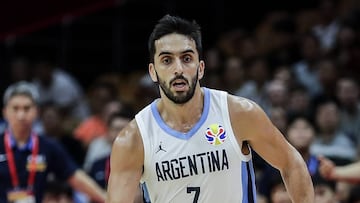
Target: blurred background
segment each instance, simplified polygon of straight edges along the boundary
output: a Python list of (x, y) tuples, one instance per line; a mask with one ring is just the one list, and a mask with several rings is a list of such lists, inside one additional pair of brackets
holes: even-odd
[(9, 61), (13, 56), (26, 55), (30, 57), (38, 52), (49, 52), (59, 65), (74, 74), (80, 81), (86, 87), (93, 78), (106, 71), (115, 71), (121, 73), (126, 73), (146, 69), (148, 60), (147, 49), (147, 39), (152, 27), (160, 17), (167, 13), (176, 14), (198, 21), (202, 26), (204, 34), (204, 47), (209, 48), (215, 45), (217, 40), (227, 31), (238, 29), (245, 30), (250, 33), (274, 11), (287, 13), (292, 18), (296, 18), (296, 13), (306, 9), (315, 9), (316, 2), (310, 0), (290, 2), (283, 0), (276, 0), (271, 2), (258, 0), (240, 2), (228, 0), (223, 1), (211, 0), (192, 1), (188, 0), (158, 0), (154, 1), (138, 0), (78, 0), (48, 1), (42, 0), (26, 1), (17, 0), (13, 1), (3, 1), (0, 10), (0, 66), (6, 68), (1, 68), (1, 80), (7, 80)]

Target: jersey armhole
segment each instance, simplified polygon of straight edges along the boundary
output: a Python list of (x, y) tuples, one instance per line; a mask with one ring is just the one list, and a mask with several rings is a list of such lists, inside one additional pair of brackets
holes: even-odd
[(151, 153), (149, 153), (149, 140), (146, 136), (145, 128), (146, 130), (145, 124), (141, 116), (137, 115), (135, 117), (136, 123), (137, 123), (140, 134), (143, 144), (144, 151), (144, 155), (143, 172), (140, 181), (142, 183), (144, 183), (147, 175), (144, 166), (149, 163), (144, 163), (147, 162), (152, 159), (149, 157)]
[[(227, 92), (224, 91), (220, 93), (222, 94), (220, 98), (222, 98), (221, 101), (222, 112), (224, 120), (230, 125), (228, 129), (230, 136), (229, 137), (234, 148), (237, 153), (242, 161), (250, 161), (252, 157), (251, 147), (245, 142), (243, 141), (240, 145), (238, 142), (235, 136), (236, 136), (233, 130), (232, 125), (230, 118), (230, 115), (228, 105), (228, 96), (229, 96)], [(249, 154), (244, 154), (241, 150), (244, 144), (246, 144), (249, 151)]]

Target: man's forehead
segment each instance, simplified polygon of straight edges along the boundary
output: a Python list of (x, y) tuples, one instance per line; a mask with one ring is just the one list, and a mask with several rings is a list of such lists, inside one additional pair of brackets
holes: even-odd
[(174, 52), (182, 52), (186, 50), (191, 50), (196, 51), (196, 45), (194, 40), (184, 35), (174, 33), (172, 34), (166, 35), (155, 41), (156, 53), (167, 52), (173, 53)]

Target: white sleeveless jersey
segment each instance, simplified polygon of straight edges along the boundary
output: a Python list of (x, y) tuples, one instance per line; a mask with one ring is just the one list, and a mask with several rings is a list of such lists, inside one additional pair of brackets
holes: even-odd
[(170, 128), (162, 119), (156, 107), (157, 99), (137, 114), (135, 118), (141, 133), (144, 146), (144, 170), (141, 181), (145, 183), (152, 203), (254, 203), (256, 194), (253, 168), (251, 160), (251, 154), (247, 155), (242, 154), (241, 150), (234, 135), (231, 125), (229, 116), (227, 100), (227, 93), (223, 91), (204, 88), (204, 108), (200, 119), (189, 132), (183, 133)]

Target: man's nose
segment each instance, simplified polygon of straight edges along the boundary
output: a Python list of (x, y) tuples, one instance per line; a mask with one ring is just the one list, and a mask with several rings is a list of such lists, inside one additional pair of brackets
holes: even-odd
[(26, 112), (23, 110), (18, 110), (16, 114), (16, 118), (19, 120), (23, 120), (25, 118)]
[(180, 59), (176, 59), (175, 64), (174, 62), (175, 73), (177, 74), (181, 74), (183, 73), (183, 69), (184, 69), (182, 61)]

